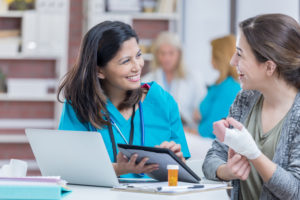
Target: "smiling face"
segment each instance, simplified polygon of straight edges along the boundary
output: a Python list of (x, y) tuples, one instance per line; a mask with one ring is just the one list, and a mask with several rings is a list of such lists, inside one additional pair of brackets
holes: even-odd
[(240, 80), (241, 86), (244, 90), (253, 90), (261, 88), (267, 77), (266, 76), (265, 63), (262, 63), (258, 62), (254, 55), (252, 50), (247, 41), (242, 31), (240, 31), (240, 32), (237, 39), (236, 52), (231, 59), (231, 62), (230, 62), (232, 66), (236, 66), (239, 80)]
[(129, 90), (133, 90), (140, 87), (140, 81), (141, 71), (144, 65), (144, 61), (142, 57), (141, 51), (135, 38), (131, 38), (123, 43), (120, 48), (115, 57), (108, 62), (106, 66), (99, 68), (98, 77), (102, 80), (104, 85), (104, 89), (109, 93), (114, 93), (119, 92), (124, 93)]

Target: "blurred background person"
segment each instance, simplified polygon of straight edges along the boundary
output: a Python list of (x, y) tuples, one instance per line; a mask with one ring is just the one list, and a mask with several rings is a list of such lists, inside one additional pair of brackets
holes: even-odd
[(195, 77), (185, 69), (183, 59), (183, 55), (181, 43), (178, 36), (173, 33), (167, 32), (161, 32), (158, 36), (154, 42), (152, 48), (152, 52), (154, 57), (150, 67), (152, 71), (148, 73), (142, 78), (143, 82), (156, 81), (160, 85), (174, 97), (178, 104), (182, 121), (186, 131), (191, 132), (197, 130), (197, 120), (195, 121), (193, 117), (195, 111), (197, 112), (199, 104), (205, 95), (206, 93), (206, 88), (204, 83), (200, 77)]
[(214, 84), (209, 87), (206, 96), (201, 103), (199, 107), (200, 115), (200, 122), (198, 128), (199, 133), (202, 137), (215, 138), (212, 132), (213, 130), (213, 122), (217, 121), (227, 116), (229, 111), (230, 106), (233, 102), (238, 92), (241, 88), (237, 80), (238, 75), (237, 74), (236, 68), (230, 65), (230, 58), (234, 55), (236, 48), (236, 40), (234, 35), (228, 35), (223, 37), (215, 39), (211, 41), (212, 53), (211, 59), (212, 65), (219, 73), (219, 77)]

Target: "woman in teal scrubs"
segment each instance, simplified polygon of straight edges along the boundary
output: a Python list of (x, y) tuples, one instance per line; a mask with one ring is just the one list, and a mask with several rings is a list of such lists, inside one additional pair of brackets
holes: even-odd
[(157, 84), (153, 82), (146, 84), (141, 84), (140, 79), (141, 73), (144, 63), (138, 43), (138, 37), (134, 30), (127, 24), (120, 22), (115, 22), (107, 21), (97, 25), (87, 32), (82, 42), (80, 53), (79, 57), (75, 66), (68, 72), (59, 88), (58, 97), (61, 93), (65, 99), (60, 122), (59, 129), (64, 130), (91, 131), (98, 131), (102, 136), (117, 175), (127, 175), (121, 177), (140, 177), (135, 174), (144, 173), (148, 173), (159, 168), (158, 164), (144, 165), (149, 158), (143, 158), (140, 162), (136, 164), (137, 155), (134, 155), (130, 158), (126, 158), (116, 147), (117, 143), (150, 146), (156, 146), (170, 149), (183, 161), (190, 156), (181, 122), (177, 104), (172, 97)]

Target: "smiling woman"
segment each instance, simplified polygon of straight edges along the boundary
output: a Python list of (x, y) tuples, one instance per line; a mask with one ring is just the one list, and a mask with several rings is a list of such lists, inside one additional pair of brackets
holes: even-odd
[(177, 105), (173, 98), (156, 83), (152, 82), (141, 86), (140, 76), (144, 63), (138, 43), (139, 39), (134, 30), (127, 23), (106, 21), (97, 25), (87, 32), (82, 42), (78, 60), (74, 67), (68, 72), (59, 88), (58, 99), (61, 92), (65, 99), (59, 129), (66, 130), (91, 131), (97, 131), (103, 138), (111, 160), (115, 169), (117, 175), (129, 174), (121, 177), (140, 177), (139, 173), (146, 173), (158, 169), (158, 164), (144, 165), (149, 158), (144, 158), (138, 163), (136, 163), (137, 155), (127, 158), (121, 153), (117, 151), (116, 144), (121, 143), (136, 144), (134, 145), (158, 146), (164, 148), (168, 148), (174, 152), (177, 156), (183, 160), (190, 156), (183, 130)]
[(246, 200), (258, 199), (263, 200), (276, 199), (300, 199), (300, 81), (300, 24), (294, 19), (284, 14), (267, 14), (253, 17), (242, 21), (239, 25), (239, 34), (237, 42), (237, 51), (231, 59), (231, 64), (237, 67), (240, 81), (243, 89), (237, 96), (230, 109), (229, 115), (227, 119), (215, 122), (213, 126), (213, 133), (219, 138), (213, 142), (212, 147), (207, 154), (203, 166), (203, 171), (206, 177), (210, 179), (232, 181), (233, 188), (231, 194), (231, 200), (241, 199)]

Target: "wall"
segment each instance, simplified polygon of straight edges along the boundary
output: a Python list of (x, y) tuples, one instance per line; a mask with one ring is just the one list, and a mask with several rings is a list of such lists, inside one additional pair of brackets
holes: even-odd
[(70, 12), (69, 31), (69, 40), (68, 59), (68, 68), (69, 68), (73, 66), (76, 60), (78, 53), (82, 37), (83, 21), (83, 0), (71, 0), (70, 3)]
[(230, 6), (230, 0), (221, 0), (223, 1), (215, 0), (203, 1), (193, 0), (185, 1), (185, 17), (183, 21), (184, 35), (184, 43), (185, 59), (187, 67), (194, 72), (199, 74), (208, 85), (214, 82), (217, 76), (216, 71), (212, 69), (210, 56), (211, 52), (210, 41), (215, 38), (228, 34), (230, 31), (230, 12), (229, 14)]
[(286, 14), (298, 20), (299, 18), (299, 0), (250, 0), (252, 1), (246, 0), (238, 0), (237, 3), (237, 22), (238, 22), (247, 18), (250, 17), (260, 14), (273, 13), (281, 13)]
[[(212, 69), (210, 58), (210, 54), (211, 48), (209, 43), (211, 39), (230, 33), (230, 0), (225, 0), (221, 1), (217, 0), (202, 1), (194, 0), (185, 1), (185, 15), (183, 29), (184, 27), (185, 59), (188, 68), (196, 73), (199, 73), (200, 77), (208, 84), (213, 83), (217, 76), (217, 72)], [(299, 21), (299, 0), (250, 0), (236, 0), (236, 22), (231, 22), (237, 25), (239, 21), (259, 14), (268, 13), (282, 13), (290, 15)]]

